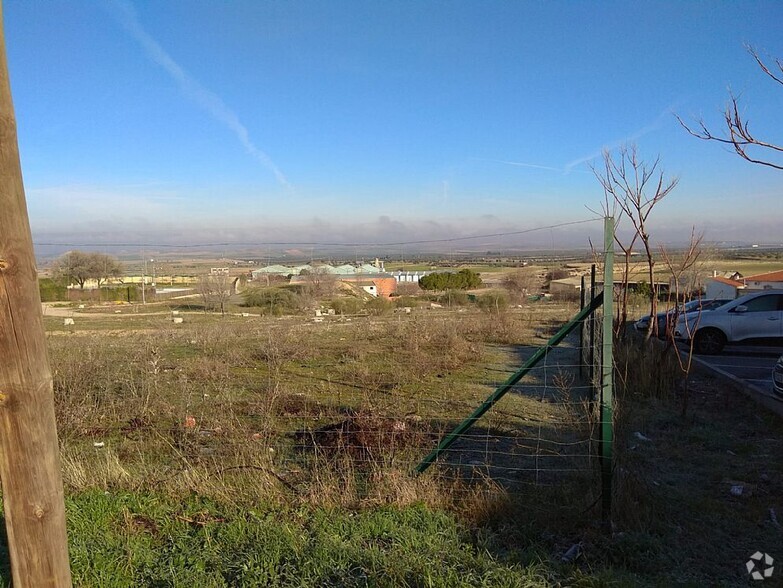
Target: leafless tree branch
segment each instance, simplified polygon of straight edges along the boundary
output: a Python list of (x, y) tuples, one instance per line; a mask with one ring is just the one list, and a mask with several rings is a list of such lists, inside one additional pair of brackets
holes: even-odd
[[(624, 260), (623, 284), (619, 306), (620, 314), (619, 327), (625, 323), (627, 316), (630, 264), (634, 246), (640, 241), (644, 247), (651, 289), (650, 302), (650, 316), (655, 317), (657, 296), (654, 278), (654, 268), (655, 260), (648, 230), (648, 219), (654, 207), (678, 185), (678, 178), (666, 179), (660, 167), (660, 157), (649, 163), (641, 160), (636, 145), (621, 147), (615, 157), (610, 151), (604, 151), (602, 172), (593, 167), (593, 172), (604, 190), (604, 200), (603, 207), (605, 212), (620, 213), (615, 229), (615, 241), (623, 252)], [(617, 227), (623, 218), (628, 219), (633, 227), (633, 232), (630, 240), (624, 243), (618, 238)], [(651, 320), (651, 329), (646, 336), (651, 336), (657, 326), (657, 321)]]
[[(766, 153), (778, 154), (783, 152), (783, 146), (756, 137), (749, 129), (749, 122), (740, 112), (738, 97), (729, 91), (730, 99), (723, 112), (723, 117), (726, 130), (726, 136), (717, 135), (710, 131), (703, 119), (698, 119), (693, 126), (686, 124), (681, 117), (675, 114), (679, 123), (688, 133), (697, 138), (708, 141), (713, 141), (731, 146), (739, 156), (749, 162), (779, 170), (783, 170), (783, 164), (751, 154), (747, 148), (759, 149)], [(783, 85), (783, 62), (779, 59), (774, 60), (777, 67), (781, 73), (773, 72), (761, 58), (753, 47), (747, 46), (746, 48), (764, 74), (777, 83)]]

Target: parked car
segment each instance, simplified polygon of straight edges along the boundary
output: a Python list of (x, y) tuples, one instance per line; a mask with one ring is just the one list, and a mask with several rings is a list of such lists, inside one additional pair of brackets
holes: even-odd
[(695, 352), (702, 354), (718, 354), (726, 344), (756, 339), (768, 339), (783, 340), (783, 290), (766, 290), (740, 297), (709, 312), (686, 314), (679, 318), (675, 328), (675, 338), (682, 341), (693, 341)]
[(783, 398), (783, 354), (778, 360), (773, 370), (773, 389), (777, 395)]
[[(657, 334), (659, 338), (666, 338), (669, 329), (674, 326), (674, 322), (679, 315), (703, 311), (712, 310), (731, 301), (730, 299), (696, 299), (680, 305), (677, 309), (670, 309), (667, 311), (656, 314), (657, 328)], [(643, 317), (634, 323), (634, 328), (640, 332), (645, 332), (649, 329), (650, 321), (650, 315)]]

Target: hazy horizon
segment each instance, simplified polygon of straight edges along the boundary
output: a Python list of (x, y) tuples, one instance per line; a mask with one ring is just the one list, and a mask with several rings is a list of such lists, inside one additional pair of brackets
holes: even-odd
[[(742, 111), (761, 138), (783, 141), (779, 86), (762, 73), (744, 47), (749, 43), (769, 62), (783, 55), (783, 3), (769, 1), (746, 3), (493, 3), (477, 2), (392, 4), (339, 1), (196, 3), (178, 0), (138, 4), (127, 0), (52, 2), (8, 0), (4, 14), (9, 63), (30, 219), (36, 243), (137, 243), (180, 244), (230, 242), (402, 243), (514, 232), (590, 219), (604, 197), (590, 166), (599, 165), (601, 152), (632, 142), (648, 162), (660, 155), (665, 175), (680, 177), (680, 185), (654, 212), (650, 228), (654, 242), (684, 244), (694, 226), (708, 241), (774, 243), (780, 232), (783, 172), (746, 163), (725, 147), (690, 137), (674, 117), (701, 118), (718, 134), (729, 87), (740, 96)], [(472, 248), (584, 247), (601, 232), (598, 226), (539, 231), (467, 244)]]

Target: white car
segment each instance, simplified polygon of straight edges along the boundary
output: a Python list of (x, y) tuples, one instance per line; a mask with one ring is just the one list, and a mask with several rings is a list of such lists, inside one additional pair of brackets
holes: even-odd
[(783, 290), (766, 290), (740, 297), (709, 312), (684, 315), (680, 317), (675, 328), (675, 338), (684, 341), (693, 340), (694, 350), (701, 354), (718, 354), (726, 344), (754, 339), (783, 339)]

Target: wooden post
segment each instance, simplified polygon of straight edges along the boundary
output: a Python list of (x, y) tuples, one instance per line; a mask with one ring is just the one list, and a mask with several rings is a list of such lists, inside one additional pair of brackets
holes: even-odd
[(0, 5), (0, 468), (5, 518), (14, 588), (71, 586), (65, 522), (64, 500), (53, 399), (53, 383), (47, 355), (35, 261), (23, 186), (13, 105), (11, 96)]

